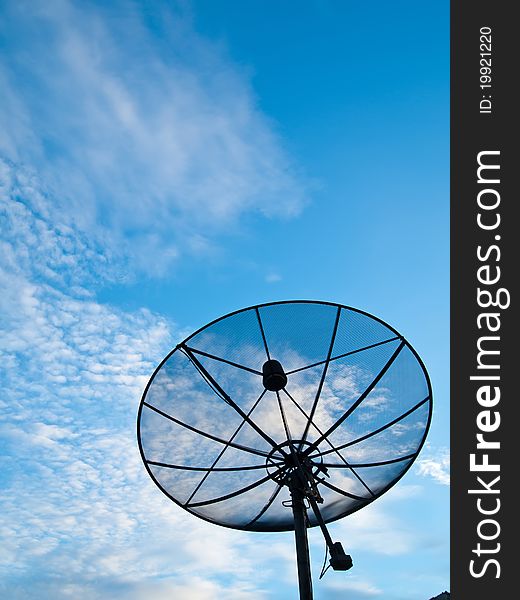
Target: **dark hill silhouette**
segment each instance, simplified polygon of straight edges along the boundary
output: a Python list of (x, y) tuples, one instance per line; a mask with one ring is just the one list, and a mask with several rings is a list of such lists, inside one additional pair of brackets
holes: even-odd
[(450, 600), (450, 592), (445, 591), (439, 595), (432, 598), (429, 600)]

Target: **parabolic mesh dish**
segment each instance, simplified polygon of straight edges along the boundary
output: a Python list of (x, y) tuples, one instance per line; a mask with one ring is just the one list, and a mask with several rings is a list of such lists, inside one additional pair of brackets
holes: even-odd
[[(332, 303), (296, 301), (266, 304), (241, 310), (216, 320), (188, 337), (165, 358), (148, 383), (138, 412), (138, 436), (141, 455), (151, 477), (165, 494), (191, 513), (216, 524), (252, 531), (281, 531), (294, 529), (289, 490), (283, 480), (293, 464), (293, 454), (312, 471), (323, 501), (319, 508), (326, 523), (358, 510), (381, 495), (400, 479), (419, 453), (429, 427), (432, 408), (431, 385), (423, 363), (408, 342), (386, 323), (362, 311)], [(263, 364), (272, 359), (279, 361), (288, 380), (279, 391), (269, 391), (263, 384)], [(309, 513), (310, 526), (318, 525), (314, 514)]]

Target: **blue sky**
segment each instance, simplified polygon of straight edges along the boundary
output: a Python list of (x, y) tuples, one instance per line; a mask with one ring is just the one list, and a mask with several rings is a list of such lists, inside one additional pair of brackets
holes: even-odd
[(449, 587), (449, 262), (449, 56), (448, 3), (316, 1), (75, 2), (59, 0), (48, 2), (3, 2), (0, 11), (0, 133), (2, 328), (1, 514), (0, 593), (8, 599), (93, 598), (209, 600), (225, 596), (233, 600), (283, 599), (296, 596), (293, 541), (290, 534), (249, 534), (211, 526), (180, 510), (158, 491), (141, 464), (135, 439), (135, 418), (143, 386), (161, 358), (188, 333), (222, 314), (253, 304), (280, 299), (325, 299), (356, 307), (378, 315), (407, 337), (427, 365), (434, 389), (434, 416), (428, 440), (418, 461), (398, 485), (371, 506), (330, 526), (354, 558), (354, 569), (317, 580), (324, 550), (319, 532), (310, 532), (316, 599), (426, 600)]

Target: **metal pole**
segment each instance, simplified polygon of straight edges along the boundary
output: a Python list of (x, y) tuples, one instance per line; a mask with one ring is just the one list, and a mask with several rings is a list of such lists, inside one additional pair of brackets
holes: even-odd
[(295, 538), (297, 557), (297, 562), (300, 600), (312, 600), (313, 598), (309, 551), (307, 533), (307, 518), (306, 509), (303, 499), (303, 493), (295, 486), (290, 487), (295, 530)]

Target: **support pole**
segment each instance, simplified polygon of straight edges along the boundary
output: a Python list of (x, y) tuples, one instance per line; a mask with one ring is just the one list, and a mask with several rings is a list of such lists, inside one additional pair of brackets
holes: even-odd
[(306, 508), (304, 504), (304, 497), (302, 491), (296, 486), (290, 486), (295, 530), (295, 536), (300, 600), (313, 600), (311, 572), (307, 532), (307, 519)]

